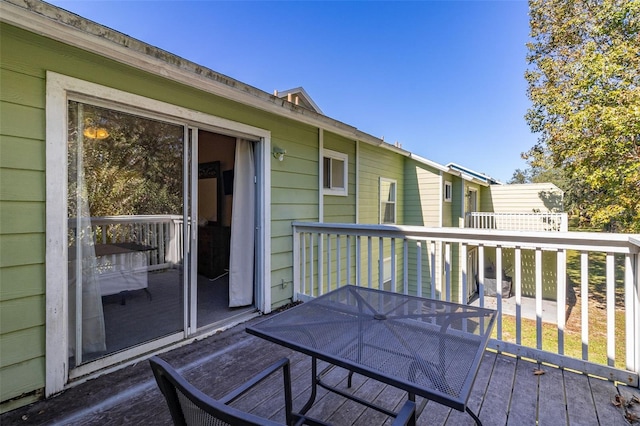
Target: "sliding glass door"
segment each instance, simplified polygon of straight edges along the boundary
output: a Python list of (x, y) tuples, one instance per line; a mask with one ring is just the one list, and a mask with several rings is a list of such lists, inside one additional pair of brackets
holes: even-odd
[(67, 181), (68, 229), (68, 297), (69, 305), (68, 347), (69, 365), (73, 367), (166, 336), (187, 331), (186, 300), (188, 295), (185, 285), (190, 278), (190, 269), (185, 254), (190, 252), (189, 223), (191, 199), (189, 181), (191, 158), (191, 148), (186, 126), (159, 118), (96, 105), (91, 102), (68, 101)]

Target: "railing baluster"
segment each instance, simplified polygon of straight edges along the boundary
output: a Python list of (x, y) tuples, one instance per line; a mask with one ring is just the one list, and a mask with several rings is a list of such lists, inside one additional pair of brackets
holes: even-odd
[(384, 241), (383, 237), (379, 237), (379, 244), (378, 251), (379, 249), (378, 264), (378, 289), (383, 289), (384, 285)]
[(367, 259), (368, 275), (367, 284), (368, 282), (368, 287), (371, 288), (372, 286), (372, 237), (370, 236), (368, 237), (367, 238)]
[(416, 291), (417, 296), (422, 297), (422, 246), (420, 241), (416, 241), (416, 261), (417, 259), (416, 266), (417, 270), (416, 283), (417, 288)]
[(313, 298), (316, 294), (315, 290), (314, 277), (314, 264), (315, 266), (314, 257), (314, 233), (309, 233), (310, 245), (309, 263), (310, 273), (310, 288), (309, 295)]
[(396, 240), (395, 238), (391, 238), (391, 287), (393, 292), (397, 292), (396, 281)]
[(606, 253), (606, 310), (607, 324), (606, 328), (607, 332), (607, 362), (609, 366), (615, 366), (615, 307), (616, 303), (615, 284), (615, 261), (613, 253)]
[(439, 295), (436, 297), (438, 282), (436, 277), (437, 273), (436, 262), (436, 245), (435, 241), (431, 241), (428, 245), (429, 249), (430, 265), (430, 294), (432, 299), (440, 298)]
[(564, 335), (566, 320), (566, 315), (565, 311), (566, 305), (566, 270), (565, 272), (566, 263), (565, 250), (558, 250), (556, 255), (557, 269), (557, 298), (556, 302), (557, 310), (558, 349), (558, 353), (562, 355), (564, 352)]
[(347, 285), (351, 284), (351, 236), (347, 234), (346, 239), (346, 283)]
[(447, 302), (451, 302), (451, 250), (450, 243), (445, 243), (445, 297)]
[(324, 271), (323, 267), (324, 257), (324, 233), (318, 233), (317, 237), (318, 241), (318, 245), (317, 258), (318, 258), (317, 265), (318, 276), (317, 285), (317, 293), (319, 297), (324, 293), (323, 289), (324, 287)]
[(337, 288), (341, 287), (341, 241), (340, 234), (336, 234), (336, 274)]
[(403, 240), (403, 286), (404, 294), (407, 295), (409, 294), (408, 287), (408, 262), (409, 258), (408, 245), (408, 241), (405, 237)]
[(536, 346), (538, 349), (542, 349), (542, 251), (540, 248), (536, 248), (535, 253), (535, 281), (536, 303)]
[[(468, 253), (468, 248), (466, 243), (462, 243), (460, 246), (460, 259), (462, 286), (462, 294), (460, 298), (460, 302), (465, 305), (468, 304), (468, 279), (467, 275)], [(466, 328), (466, 321), (463, 323)]]
[(514, 254), (514, 261), (515, 265), (514, 276), (515, 291), (516, 305), (516, 344), (520, 345), (522, 342), (522, 284), (521, 276), (522, 256), (520, 247), (516, 247)]
[(361, 286), (361, 236), (359, 235), (357, 236), (356, 237), (356, 284), (357, 286)]
[(484, 245), (480, 244), (478, 247), (478, 287), (479, 301), (480, 307), (485, 307), (484, 300), (484, 295), (485, 291), (484, 290), (485, 273), (484, 258)]
[(331, 285), (332, 267), (331, 269), (332, 261), (331, 251), (332, 253), (331, 234), (329, 233), (326, 234), (327, 243), (326, 254), (327, 260), (326, 264), (327, 270), (326, 269), (327, 277), (326, 281), (327, 283), (327, 292), (331, 291), (332, 290)]
[(502, 246), (498, 245), (495, 250), (496, 250), (496, 307), (498, 312), (497, 323), (496, 335), (498, 340), (502, 340), (502, 283), (503, 279), (502, 270), (503, 269), (502, 262)]
[(588, 351), (589, 353), (589, 289), (588, 285), (589, 281), (588, 268), (588, 252), (582, 251), (580, 255), (581, 273), (581, 327), (582, 349), (582, 360), (588, 360), (589, 358)]
[[(298, 274), (294, 275), (294, 280), (297, 279), (299, 280), (299, 285), (294, 287), (294, 292), (296, 290), (305, 295), (311, 295), (307, 290), (306, 263), (306, 233), (293, 231), (297, 233), (298, 243), (300, 246), (294, 253), (294, 269), (296, 265), (295, 260), (295, 256), (296, 251), (298, 252), (300, 259), (300, 270)], [(296, 235), (294, 233), (294, 238)]]

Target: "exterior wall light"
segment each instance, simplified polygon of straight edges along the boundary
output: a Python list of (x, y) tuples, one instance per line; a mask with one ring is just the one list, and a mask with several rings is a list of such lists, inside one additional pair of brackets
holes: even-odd
[(273, 157), (279, 161), (283, 161), (284, 157), (286, 153), (286, 150), (281, 148), (275, 147), (274, 147), (272, 151), (272, 153)]

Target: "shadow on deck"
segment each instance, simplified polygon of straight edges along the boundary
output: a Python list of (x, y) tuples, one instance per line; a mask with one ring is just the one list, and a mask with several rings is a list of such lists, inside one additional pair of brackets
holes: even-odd
[[(611, 403), (619, 394), (629, 400), (633, 394), (640, 396), (639, 390), (599, 379), (487, 351), (484, 356), (469, 402), (470, 408), (477, 413), (485, 425), (601, 425), (627, 425), (624, 410)], [(77, 385), (52, 398), (0, 415), (0, 423), (16, 425), (54, 424), (97, 425), (145, 424), (152, 425), (171, 424), (169, 412), (152, 376), (148, 363), (144, 361), (118, 371)], [(294, 410), (301, 407), (308, 397), (310, 384), (310, 359), (305, 356), (247, 334), (241, 325), (160, 356), (177, 368), (195, 385), (213, 397), (221, 396), (280, 357), (288, 356), (292, 364)], [(338, 425), (383, 425), (388, 418), (336, 395), (321, 391), (310, 414)], [(284, 423), (281, 377), (276, 376), (234, 404), (240, 408)], [(402, 405), (406, 396), (396, 389), (356, 375), (351, 392), (388, 408), (396, 408)], [(439, 404), (418, 398), (418, 425), (470, 425), (474, 422), (467, 414), (451, 410)], [(326, 377), (328, 382), (346, 388), (346, 371), (335, 367)], [(544, 374), (533, 374), (539, 368)]]

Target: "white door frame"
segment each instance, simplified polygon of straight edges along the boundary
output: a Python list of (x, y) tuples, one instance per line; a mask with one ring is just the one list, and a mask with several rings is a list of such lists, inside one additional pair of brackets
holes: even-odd
[[(64, 389), (70, 377), (68, 362), (68, 322), (67, 217), (67, 107), (69, 96), (87, 97), (133, 109), (138, 114), (148, 111), (184, 123), (185, 127), (201, 125), (208, 129), (215, 129), (221, 133), (258, 141), (260, 160), (257, 179), (259, 198), (259, 210), (258, 238), (256, 242), (256, 274), (257, 308), (264, 312), (271, 312), (271, 279), (270, 169), (269, 156), (271, 141), (270, 131), (100, 85), (52, 72), (47, 70), (46, 81), (46, 239), (45, 264), (46, 290), (46, 345), (45, 362), (46, 368), (45, 395), (50, 396)], [(137, 356), (184, 339), (184, 333), (177, 336), (172, 336), (137, 347), (129, 351), (100, 359), (74, 369), (74, 377), (105, 369), (118, 362), (122, 363), (119, 367), (133, 363)]]

